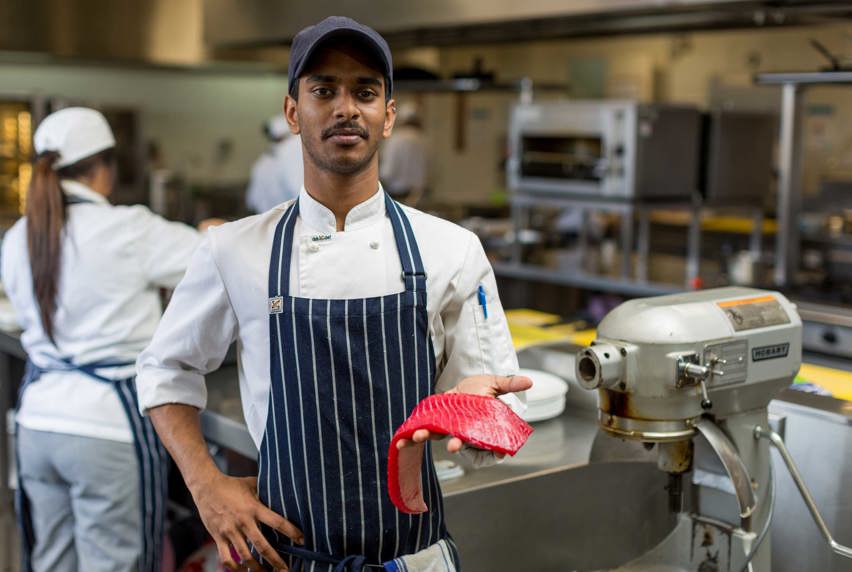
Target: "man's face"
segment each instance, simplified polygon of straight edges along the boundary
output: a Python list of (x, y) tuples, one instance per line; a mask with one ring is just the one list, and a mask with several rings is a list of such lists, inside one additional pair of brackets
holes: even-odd
[(285, 115), (293, 132), (300, 133), (308, 160), (320, 169), (342, 175), (349, 175), (361, 172), (375, 159), (380, 141), (390, 135), (394, 120), (393, 101), (386, 101), (383, 74), (373, 66), (371, 56), (360, 48), (347, 43), (334, 43), (320, 49), (313, 57), (310, 65), (299, 80), (297, 102), (288, 96), (285, 101)]

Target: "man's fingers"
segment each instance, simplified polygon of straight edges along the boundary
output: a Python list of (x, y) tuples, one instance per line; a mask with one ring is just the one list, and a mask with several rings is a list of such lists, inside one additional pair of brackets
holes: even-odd
[(497, 395), (527, 390), (531, 388), (533, 384), (532, 380), (525, 376), (516, 375), (512, 376), (495, 376), (494, 382), (494, 386)]
[(239, 562), (238, 564), (233, 556), (232, 557), (230, 543), (222, 537), (218, 538), (213, 538), (216, 544), (220, 562), (222, 563), (225, 568), (235, 571), (239, 569)]
[(451, 453), (457, 453), (462, 450), (463, 445), (463, 441), (456, 437), (451, 437), (447, 444), (447, 451)]
[(429, 439), (431, 435), (429, 430), (421, 429), (414, 432), (412, 436), (412, 440), (416, 443), (422, 443)]
[(264, 558), (278, 570), (287, 570), (286, 563), (261, 533), (256, 524), (253, 522), (242, 530), (248, 539), (259, 553)]
[(228, 539), (239, 557), (240, 562), (236, 570), (249, 570), (253, 572), (264, 572), (254, 558), (249, 549), (242, 532), (236, 530), (228, 535)]
[(428, 440), (440, 440), (445, 438), (446, 434), (439, 433), (430, 431), (426, 429), (419, 429), (413, 433), (412, 437), (412, 441), (416, 443), (422, 443)]
[(260, 521), (288, 537), (298, 544), (304, 544), (304, 535), (302, 531), (297, 528), (294, 524), (266, 507), (264, 507), (258, 511), (257, 519)]

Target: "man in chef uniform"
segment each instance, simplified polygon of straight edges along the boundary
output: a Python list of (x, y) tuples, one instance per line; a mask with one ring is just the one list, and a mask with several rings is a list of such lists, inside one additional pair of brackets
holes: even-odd
[[(393, 202), (379, 185), (377, 147), (392, 131), (395, 119), (390, 50), (379, 33), (348, 18), (331, 17), (298, 33), (292, 44), (284, 111), (292, 132), (301, 135), (304, 155), (304, 185), (298, 198), (264, 213), (211, 229), (175, 292), (154, 339), (137, 361), (139, 400), (178, 465), (225, 565), (238, 570), (365, 570), (458, 571), (458, 555), (443, 522), (442, 499), (428, 445), (421, 471), (427, 513), (412, 516), (396, 510), (387, 493), (387, 450), (392, 435), (422, 398), (447, 391), (496, 396), (520, 407), (516, 392), (529, 388), (531, 380), (514, 374), (517, 364), (492, 270), (476, 236), (460, 227)], [(218, 367), (234, 339), (239, 347), (239, 381), (246, 424), (259, 452), (258, 478), (232, 478), (220, 472), (210, 457), (200, 429), (199, 412), (206, 404), (205, 375)], [(451, 453), (462, 449), (462, 441), (451, 437), (446, 444)], [(424, 430), (412, 436), (416, 443), (437, 437)]]

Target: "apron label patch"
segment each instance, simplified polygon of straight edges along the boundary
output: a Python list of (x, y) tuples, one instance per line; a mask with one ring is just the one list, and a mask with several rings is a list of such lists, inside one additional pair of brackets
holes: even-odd
[(283, 312), (283, 299), (281, 296), (277, 296), (268, 299), (268, 308), (269, 314), (279, 314)]
[(331, 234), (319, 234), (311, 236), (311, 240), (314, 242), (318, 242), (331, 240)]

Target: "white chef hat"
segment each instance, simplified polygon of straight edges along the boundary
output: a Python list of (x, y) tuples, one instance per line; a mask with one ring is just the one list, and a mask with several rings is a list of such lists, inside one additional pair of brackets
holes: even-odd
[(115, 139), (107, 121), (101, 113), (93, 109), (81, 107), (68, 107), (47, 116), (39, 125), (34, 134), (34, 147), (37, 154), (50, 151), (59, 153), (59, 157), (54, 165), (54, 169), (59, 169), (73, 164), (104, 150), (115, 146)]
[(269, 137), (274, 140), (279, 140), (284, 138), (291, 134), (289, 126), (285, 118), (281, 113), (272, 117), (266, 122), (265, 127), (266, 132)]

